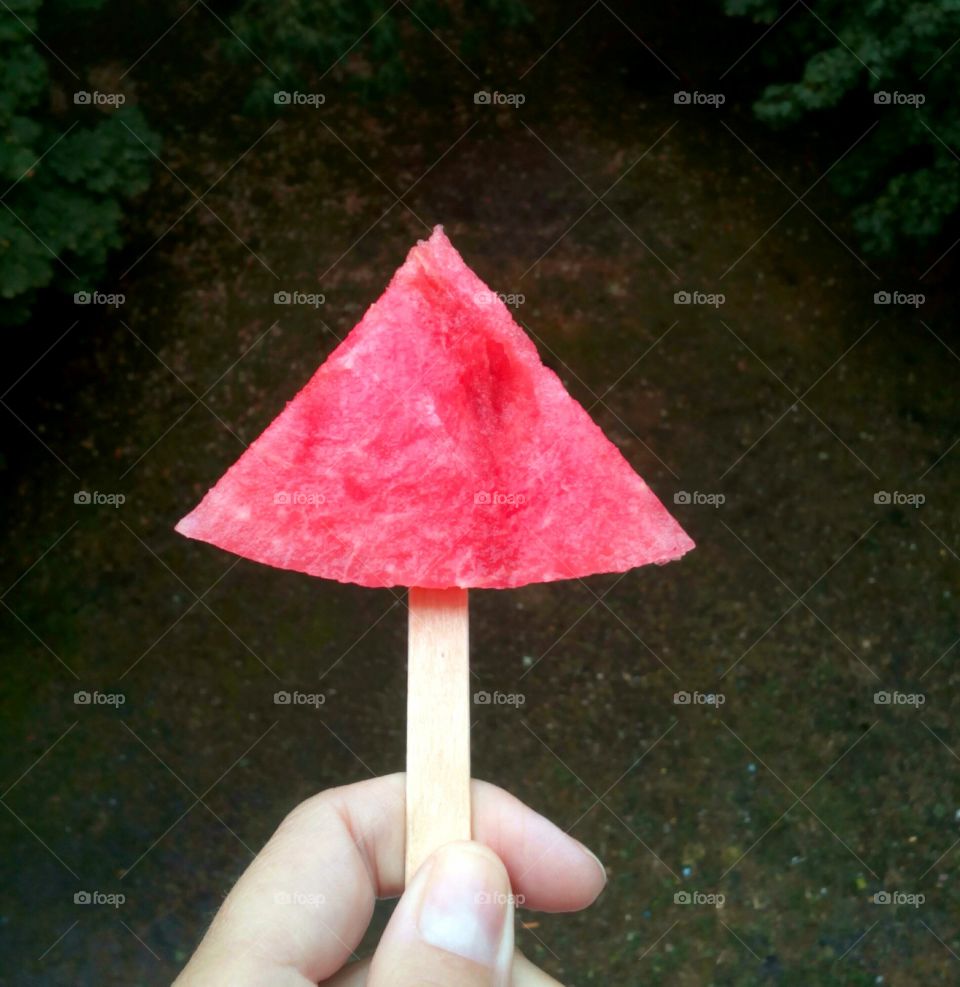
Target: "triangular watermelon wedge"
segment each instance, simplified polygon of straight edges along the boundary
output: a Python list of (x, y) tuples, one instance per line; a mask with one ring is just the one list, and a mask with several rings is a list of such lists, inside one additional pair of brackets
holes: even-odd
[(538, 355), (537, 350), (497, 296), (470, 270), (438, 225), (430, 238), (415, 245), (385, 292), (303, 388), (177, 528), (179, 532), (265, 564), (365, 586), (474, 587), (501, 588), (610, 572), (677, 559), (694, 546), (692, 541)]

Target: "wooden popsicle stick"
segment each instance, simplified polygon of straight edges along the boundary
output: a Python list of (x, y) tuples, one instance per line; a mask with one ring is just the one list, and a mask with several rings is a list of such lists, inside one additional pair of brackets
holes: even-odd
[(409, 881), (426, 857), (446, 842), (471, 839), (470, 770), (470, 709), (468, 591), (463, 589), (409, 589), (406, 812), (405, 880)]

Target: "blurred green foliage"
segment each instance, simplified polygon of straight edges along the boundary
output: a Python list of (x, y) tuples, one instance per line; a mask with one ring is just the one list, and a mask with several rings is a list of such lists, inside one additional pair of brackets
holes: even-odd
[[(95, 88), (76, 79), (72, 71), (90, 66), (64, 66), (46, 45), (50, 38), (69, 36), (83, 16), (98, 12), (108, 0), (4, 0), (0, 8), (0, 127), (5, 135), (0, 145), (0, 274), (0, 323), (15, 324), (26, 321), (40, 289), (50, 288), (69, 293), (94, 287), (104, 274), (110, 252), (122, 246), (123, 204), (149, 186), (153, 153), (159, 150), (159, 138), (136, 107), (74, 103), (74, 93)], [(430, 40), (427, 32), (456, 26), (457, 47), (464, 58), (477, 51), (491, 31), (519, 27), (533, 18), (520, 0), (481, 0), (460, 6), (425, 0), (386, 11), (380, 0), (279, 0), (239, 0), (230, 18), (231, 36), (226, 51), (238, 61), (263, 67), (252, 87), (246, 109), (259, 111), (272, 104), (277, 90), (310, 89), (329, 70), (366, 96), (378, 96), (401, 89), (411, 81), (407, 59), (411, 32)]]
[(122, 201), (148, 187), (152, 155), (145, 144), (157, 150), (159, 141), (136, 108), (76, 104), (74, 93), (92, 88), (80, 82), (54, 58), (34, 34), (71, 24), (71, 16), (100, 8), (106, 0), (5, 0), (0, 15), (0, 128), (4, 135), (0, 148), (0, 276), (0, 323), (15, 324), (26, 320), (39, 289), (49, 286), (70, 292), (93, 287), (104, 272), (109, 252), (121, 245)]
[(757, 47), (767, 74), (794, 79), (768, 83), (754, 109), (759, 118), (776, 127), (786, 127), (810, 113), (832, 114), (838, 127), (851, 118), (862, 123), (861, 131), (850, 130), (850, 144), (865, 128), (864, 119), (879, 119), (879, 124), (831, 174), (837, 187), (854, 205), (852, 222), (866, 250), (882, 256), (933, 240), (960, 206), (960, 105), (956, 98), (956, 59), (960, 58), (960, 0), (927, 3), (904, 0), (869, 0), (861, 5), (828, 0), (809, 7), (786, 0), (723, 0), (726, 14), (751, 17), (757, 23), (773, 25), (783, 14), (783, 19)]
[[(461, 57), (469, 58), (498, 33), (533, 22), (533, 14), (521, 0), (478, 0), (453, 4), (431, 0), (395, 4), (392, 8), (382, 0), (243, 0), (229, 24), (237, 36), (228, 43), (228, 51), (235, 60), (249, 61), (253, 52), (265, 68), (253, 84), (246, 109), (260, 112), (272, 104), (277, 90), (307, 90), (330, 72), (366, 96), (375, 97), (399, 91), (411, 81), (408, 65), (412, 38), (429, 38), (428, 31), (443, 31), (456, 25), (456, 32), (445, 32), (444, 41)], [(446, 57), (435, 40), (429, 39), (433, 56)], [(450, 33), (456, 33), (457, 43), (450, 42)]]

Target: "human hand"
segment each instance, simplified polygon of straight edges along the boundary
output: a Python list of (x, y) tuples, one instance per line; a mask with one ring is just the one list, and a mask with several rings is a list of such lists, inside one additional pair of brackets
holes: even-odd
[[(298, 987), (323, 983), (336, 987), (407, 987), (415, 984), (540, 987), (557, 984), (513, 950), (514, 900), (536, 910), (555, 912), (580, 910), (593, 902), (606, 882), (603, 867), (590, 851), (508, 793), (484, 782), (472, 781), (474, 841), (450, 844), (431, 855), (404, 889), (405, 776), (397, 774), (325, 791), (294, 808), (238, 881), (174, 987)], [(402, 895), (372, 959), (346, 965), (369, 924), (376, 898), (397, 896)]]

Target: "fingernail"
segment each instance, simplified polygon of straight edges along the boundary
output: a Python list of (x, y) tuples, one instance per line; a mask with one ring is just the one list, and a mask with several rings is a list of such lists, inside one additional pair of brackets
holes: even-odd
[(607, 874), (605, 866), (596, 854), (585, 845), (579, 841), (577, 841), (582, 850), (591, 858), (593, 859), (602, 875), (603, 875), (604, 884), (606, 884), (607, 878)]
[(512, 957), (513, 915), (513, 900), (504, 870), (482, 852), (465, 845), (452, 845), (439, 850), (429, 865), (428, 882), (421, 905), (418, 924), (421, 937), (432, 945), (489, 967), (509, 967)]

